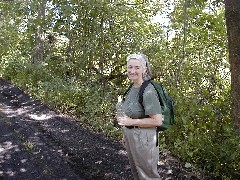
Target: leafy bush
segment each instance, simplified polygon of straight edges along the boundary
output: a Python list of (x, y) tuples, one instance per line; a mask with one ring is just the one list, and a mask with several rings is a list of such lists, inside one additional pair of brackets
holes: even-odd
[[(36, 98), (40, 99), (58, 108), (61, 112), (70, 114), (79, 118), (79, 123), (83, 124), (83, 125), (100, 132), (104, 132), (110, 136), (118, 137), (120, 133), (119, 129), (114, 127), (113, 121), (115, 112), (116, 96), (115, 91), (107, 90), (112, 88), (110, 87), (102, 86), (95, 83), (87, 82), (81, 82), (80, 80), (76, 80), (76, 78), (66, 78), (63, 70), (55, 74), (56, 68), (57, 67), (50, 63), (42, 63), (34, 65), (30, 62), (25, 62), (27, 63), (18, 64), (22, 67), (18, 68), (14, 68), (18, 66), (13, 63), (5, 68), (4, 78), (10, 79), (19, 86), (26, 90), (29, 93)], [(59, 64), (58, 69), (64, 69)], [(10, 73), (10, 69), (12, 70)]]
[[(240, 176), (240, 143), (240, 136), (232, 126), (230, 122), (230, 118), (225, 117), (229, 114), (224, 111), (220, 113), (217, 111), (210, 112), (208, 108), (204, 106), (198, 109), (203, 112), (201, 113), (192, 111), (197, 108), (195, 107), (192, 109), (188, 107), (188, 111), (184, 108), (177, 107), (177, 120), (176, 125), (161, 135), (160, 139), (163, 146), (162, 148), (167, 148), (171, 150), (171, 152), (183, 160), (183, 161), (188, 162), (194, 166), (200, 167), (202, 169), (211, 174), (217, 179), (221, 178), (226, 179), (238, 179)], [(221, 105), (229, 106), (226, 100), (225, 103), (219, 103), (220, 106), (214, 108), (222, 109)], [(192, 115), (190, 116), (180, 111), (184, 111)], [(190, 106), (194, 105), (189, 102)], [(192, 117), (193, 113), (196, 116)], [(210, 116), (207, 119), (206, 115)]]
[[(167, 131), (161, 134), (160, 141), (161, 148), (167, 148), (174, 154), (184, 161), (201, 168), (207, 172), (211, 172), (211, 174), (217, 178), (232, 179), (238, 179), (240, 176), (240, 154), (240, 137), (235, 130), (231, 128), (230, 117), (230, 104), (229, 91), (226, 89), (220, 89), (218, 93), (209, 95), (203, 88), (200, 92), (199, 96), (195, 96), (193, 92), (187, 90), (185, 93), (179, 93), (177, 89), (171, 88), (176, 102), (176, 125)], [(116, 137), (120, 137), (121, 131), (113, 125), (117, 92), (122, 90), (115, 87), (114, 83), (102, 85), (96, 82), (87, 82), (75, 77), (66, 77), (66, 67), (64, 63), (60, 64), (56, 67), (53, 61), (45, 62), (35, 65), (27, 61), (17, 62), (5, 61), (4, 67), (2, 65), (1, 73), (3, 77), (11, 80), (37, 98), (42, 100), (55, 106), (63, 112), (69, 113), (78, 117), (79, 123), (96, 131), (103, 132), (110, 136)], [(180, 94), (184, 94), (184, 96), (179, 96)], [(219, 94), (221, 90), (221, 97)]]

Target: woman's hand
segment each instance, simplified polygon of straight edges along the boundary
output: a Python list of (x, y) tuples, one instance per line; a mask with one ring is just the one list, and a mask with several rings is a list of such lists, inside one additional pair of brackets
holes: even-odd
[(133, 123), (133, 119), (129, 117), (125, 116), (126, 117), (117, 117), (118, 124), (122, 126), (131, 126)]

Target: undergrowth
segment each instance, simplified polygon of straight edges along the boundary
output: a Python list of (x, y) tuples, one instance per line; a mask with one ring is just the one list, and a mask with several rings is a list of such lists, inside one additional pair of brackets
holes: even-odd
[[(185, 99), (179, 96), (174, 96), (178, 103), (176, 107), (176, 124), (168, 130), (160, 135), (160, 149), (168, 149), (176, 156), (186, 162), (188, 166), (200, 168), (209, 173), (217, 179), (240, 179), (240, 136), (232, 126), (230, 122), (229, 108), (230, 104), (229, 97), (222, 97), (218, 99), (212, 100), (211, 105), (207, 104), (197, 104), (194, 100), (195, 96), (189, 97), (185, 96)], [(82, 81), (81, 77), (75, 78), (66, 77), (63, 73), (54, 73), (47, 63), (43, 63), (34, 66), (28, 62), (22, 63), (15, 63), (8, 62), (8, 64), (2, 64), (1, 74), (3, 78), (10, 80), (33, 96), (56, 107), (63, 112), (76, 116), (81, 124), (99, 132), (103, 132), (111, 137), (120, 138), (121, 134), (121, 130), (114, 126), (116, 97), (120, 92), (119, 87), (110, 83), (102, 85), (95, 82)]]

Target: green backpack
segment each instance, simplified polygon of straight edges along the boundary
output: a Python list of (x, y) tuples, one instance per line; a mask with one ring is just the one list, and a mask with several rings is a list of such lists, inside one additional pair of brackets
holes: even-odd
[[(164, 86), (160, 83), (155, 81), (149, 80), (148, 81), (144, 81), (140, 88), (139, 93), (139, 102), (144, 110), (143, 101), (143, 95), (145, 88), (149, 85), (147, 84), (151, 83), (157, 92), (159, 101), (162, 109), (163, 120), (163, 124), (162, 125), (157, 127), (157, 131), (163, 131), (168, 129), (169, 127), (170, 126), (174, 124), (174, 102), (172, 98), (168, 93)], [(124, 94), (124, 98), (128, 92), (131, 88), (133, 84), (132, 83)]]

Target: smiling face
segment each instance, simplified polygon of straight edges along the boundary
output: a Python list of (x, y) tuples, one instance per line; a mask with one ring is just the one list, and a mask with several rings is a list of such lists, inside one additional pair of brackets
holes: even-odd
[(127, 72), (129, 79), (133, 81), (133, 82), (137, 84), (141, 84), (143, 81), (143, 74), (145, 74), (146, 70), (146, 68), (144, 68), (141, 61), (136, 59), (130, 59), (127, 63)]

